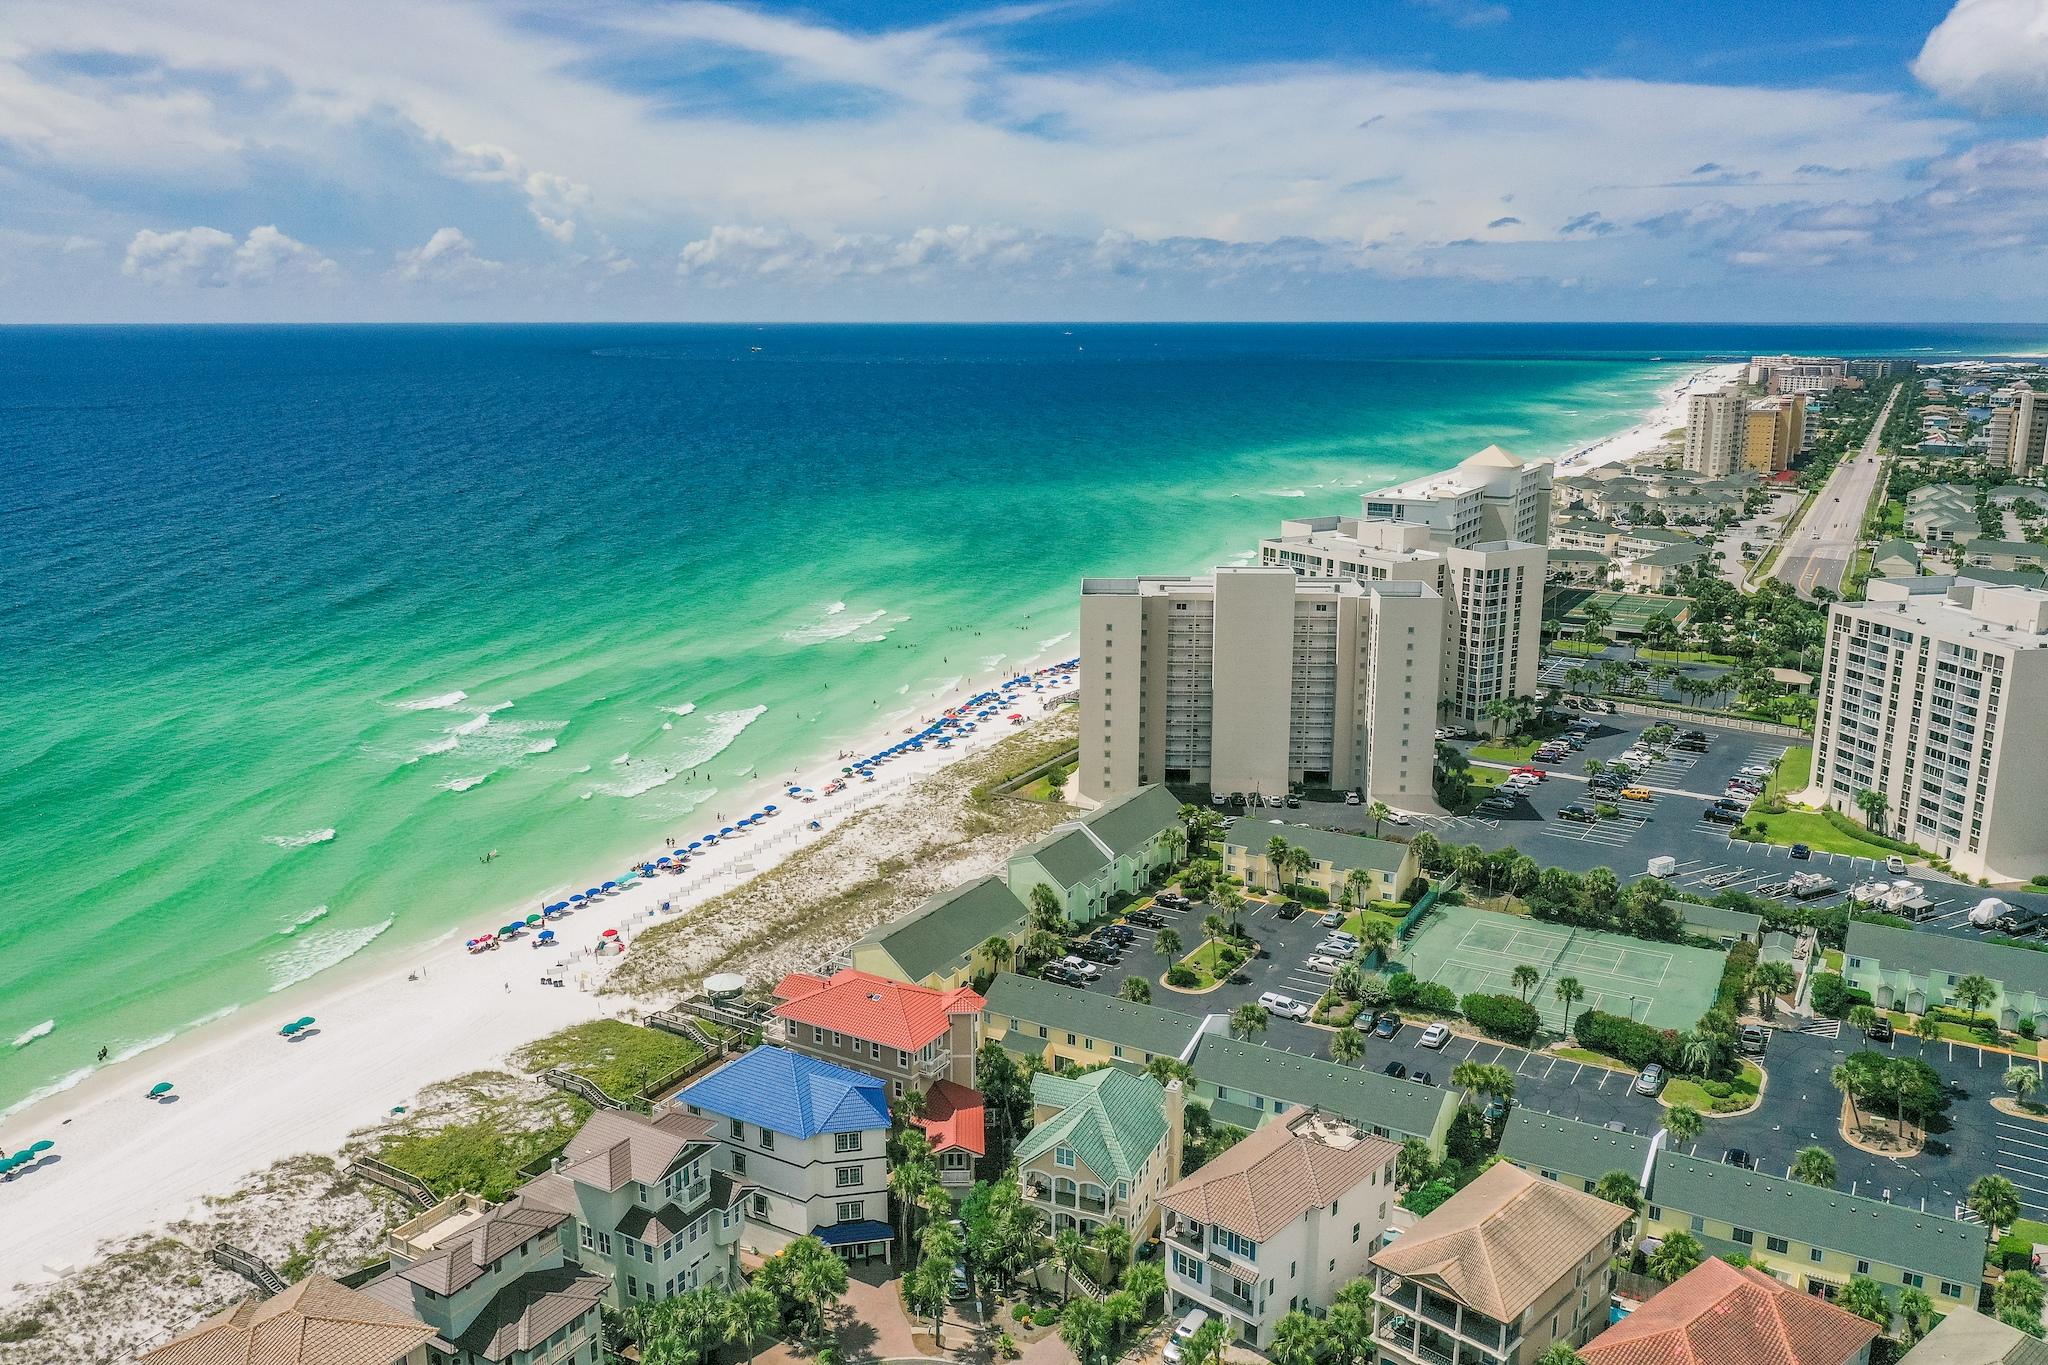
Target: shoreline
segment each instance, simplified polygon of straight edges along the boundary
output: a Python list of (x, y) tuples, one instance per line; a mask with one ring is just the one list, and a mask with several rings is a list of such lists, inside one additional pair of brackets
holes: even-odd
[[(59, 1144), (43, 1166), (0, 1184), (0, 1205), (16, 1235), (0, 1253), (0, 1310), (91, 1260), (104, 1240), (161, 1228), (282, 1158), (337, 1149), (351, 1133), (384, 1119), (428, 1085), (494, 1065), (536, 1038), (588, 1019), (619, 1016), (651, 1002), (630, 996), (602, 1000), (599, 990), (617, 959), (588, 956), (602, 929), (617, 927), (622, 936), (735, 889), (858, 814), (957, 760), (983, 753), (998, 737), (1032, 729), (1057, 710), (1046, 710), (1017, 725), (984, 730), (950, 750), (907, 755), (887, 765), (876, 779), (809, 806), (778, 799), (789, 783), (765, 779), (731, 794), (736, 813), (772, 800), (784, 807), (765, 838), (724, 843), (680, 878), (656, 876), (556, 924), (559, 951), (535, 950), (521, 939), (473, 959), (459, 952), (462, 928), (403, 945), (373, 946), (347, 962), (126, 1060), (100, 1066), (79, 1082), (0, 1119), (0, 1145), (14, 1150), (46, 1136)], [(1720, 381), (1713, 366), (1673, 383), (1646, 421), (1558, 459), (1558, 473), (1576, 473), (1642, 454), (1682, 419), (1692, 385)], [(883, 748), (899, 739), (906, 718), (943, 709), (1042, 663), (1048, 649), (924, 704), (876, 717), (889, 731), (860, 741)], [(806, 763), (801, 785), (821, 789), (842, 765), (822, 755)], [(320, 1021), (299, 1043), (277, 1037), (277, 1024), (306, 1013)], [(159, 1105), (141, 1098), (151, 1081), (176, 1082), (180, 1099)], [(541, 969), (559, 964), (564, 987), (540, 986)]]
[(1557, 459), (1554, 474), (1562, 476), (1581, 475), (1608, 465), (1636, 460), (1656, 449), (1670, 430), (1686, 425), (1687, 401), (1696, 388), (1715, 387), (1738, 380), (1744, 367), (1736, 363), (1701, 366), (1663, 391), (1663, 402), (1645, 420), (1626, 430), (1588, 445), (1582, 446)]
[[(82, 1081), (0, 1120), (0, 1145), (14, 1151), (44, 1137), (58, 1143), (42, 1165), (0, 1183), (0, 1215), (15, 1234), (0, 1251), (0, 1310), (90, 1261), (104, 1240), (148, 1231), (200, 1212), (206, 1201), (283, 1158), (338, 1149), (352, 1133), (390, 1117), (426, 1087), (456, 1075), (499, 1066), (519, 1047), (572, 1024), (628, 1013), (651, 1002), (600, 993), (619, 955), (593, 953), (605, 929), (616, 928), (628, 945), (638, 930), (725, 894), (922, 779), (1059, 713), (1044, 702), (1076, 690), (1068, 683), (1026, 695), (1042, 709), (1018, 705), (1024, 724), (987, 724), (951, 749), (906, 753), (880, 767), (873, 783), (856, 782), (809, 805), (783, 796), (789, 783), (764, 781), (739, 811), (773, 801), (781, 808), (764, 835), (726, 840), (694, 859), (689, 871), (628, 884), (589, 907), (550, 922), (559, 944), (538, 950), (524, 936), (477, 955), (464, 952), (461, 929), (356, 959), (124, 1061), (101, 1065)], [(1043, 662), (1031, 660), (961, 685), (929, 706), (932, 716)], [(844, 766), (827, 754), (805, 766), (800, 785), (820, 791)], [(915, 705), (885, 720), (893, 730), (867, 736), (860, 754), (900, 741), (903, 718), (926, 709)], [(318, 1021), (300, 1040), (282, 1039), (278, 1026), (303, 1014)], [(175, 1098), (159, 1103), (143, 1096), (158, 1079), (175, 1083)], [(536, 909), (528, 902), (498, 924)]]

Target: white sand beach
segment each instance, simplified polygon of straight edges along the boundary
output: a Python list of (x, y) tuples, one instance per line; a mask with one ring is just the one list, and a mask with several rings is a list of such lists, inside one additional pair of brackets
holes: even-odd
[(1670, 431), (1685, 426), (1687, 401), (1692, 392), (1716, 387), (1739, 380), (1744, 368), (1739, 362), (1703, 366), (1667, 390), (1662, 405), (1645, 421), (1623, 432), (1574, 450), (1558, 459), (1556, 473), (1564, 475), (1581, 474), (1598, 467), (1635, 459), (1653, 451)]
[[(520, 1046), (575, 1022), (624, 1011), (632, 1001), (596, 989), (619, 956), (594, 952), (608, 928), (630, 942), (636, 930), (734, 888), (869, 807), (892, 801), (920, 779), (1044, 718), (1043, 703), (1074, 689), (1071, 680), (1002, 709), (1025, 715), (1023, 726), (998, 719), (945, 750), (930, 746), (881, 764), (874, 779), (807, 802), (786, 797), (784, 782), (768, 783), (734, 806), (734, 815), (772, 801), (781, 809), (757, 833), (727, 840), (693, 858), (688, 871), (631, 884), (550, 924), (560, 943), (537, 949), (523, 936), (482, 954), (465, 951), (465, 931), (324, 975), (123, 1064), (106, 1067), (75, 1088), (11, 1116), (0, 1130), (0, 1147), (12, 1152), (45, 1137), (57, 1143), (39, 1166), (0, 1184), (0, 1308), (90, 1260), (102, 1239), (139, 1233), (200, 1212), (204, 1203), (284, 1157), (337, 1150), (351, 1132), (375, 1123), (435, 1081), (499, 1065)], [(862, 737), (861, 755), (895, 744), (919, 715), (934, 716), (1017, 672), (1009, 669), (891, 720), (894, 730)], [(834, 758), (795, 780), (820, 794), (843, 766)], [(305, 1014), (318, 1021), (302, 1038), (285, 1039), (278, 1028)], [(623, 867), (583, 868), (595, 883), (616, 879)], [(172, 1099), (146, 1098), (159, 1080), (175, 1084)], [(505, 924), (536, 907), (507, 907)]]

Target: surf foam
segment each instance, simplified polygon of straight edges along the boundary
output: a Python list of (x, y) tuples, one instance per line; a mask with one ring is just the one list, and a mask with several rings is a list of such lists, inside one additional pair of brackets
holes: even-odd
[(858, 615), (848, 614), (844, 602), (839, 602), (828, 607), (820, 620), (786, 630), (781, 637), (785, 642), (802, 645), (823, 643), (853, 635), (879, 622), (888, 614), (885, 608)]
[(460, 689), (431, 697), (408, 701), (393, 703), (395, 709), (406, 711), (418, 711), (450, 709), (467, 699), (468, 694)]
[(43, 1037), (47, 1036), (54, 1030), (55, 1022), (53, 1018), (44, 1021), (25, 1031), (13, 1041), (12, 1047), (18, 1049), (26, 1046)]
[(302, 928), (326, 916), (330, 910), (326, 904), (316, 906), (299, 916), (279, 931), (280, 935), (288, 937), (295, 934)]
[(280, 848), (295, 849), (325, 843), (333, 840), (338, 832), (332, 826), (320, 829), (311, 830), (295, 835), (274, 835), (264, 836), (264, 841)]
[(315, 934), (300, 940), (291, 948), (269, 955), (265, 960), (271, 971), (270, 993), (276, 993), (340, 964), (358, 953), (391, 927), (393, 920), (388, 917), (377, 924)]

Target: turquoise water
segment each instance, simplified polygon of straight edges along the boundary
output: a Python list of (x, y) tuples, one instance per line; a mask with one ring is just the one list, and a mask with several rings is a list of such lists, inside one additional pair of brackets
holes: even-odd
[[(1068, 655), (1079, 575), (1199, 569), (1241, 552), (1285, 514), (1355, 509), (1358, 489), (1450, 463), (1488, 442), (1545, 456), (1632, 424), (1714, 339), (1623, 329), (1096, 327), (20, 329), (0, 333), (0, 886), (0, 1108), (81, 1073), (104, 1045), (118, 1058), (362, 955), (495, 926), (498, 911), (616, 872), (621, 859), (737, 811), (744, 788), (878, 736), (970, 674)], [(1727, 348), (1799, 343), (1765, 334)]]

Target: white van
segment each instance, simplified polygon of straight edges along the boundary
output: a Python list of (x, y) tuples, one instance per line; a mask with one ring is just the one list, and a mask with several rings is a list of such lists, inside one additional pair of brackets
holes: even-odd
[(1176, 1326), (1165, 1348), (1165, 1359), (1177, 1365), (1181, 1358), (1181, 1346), (1205, 1325), (1209, 1316), (1204, 1309), (1197, 1308), (1190, 1311)]

